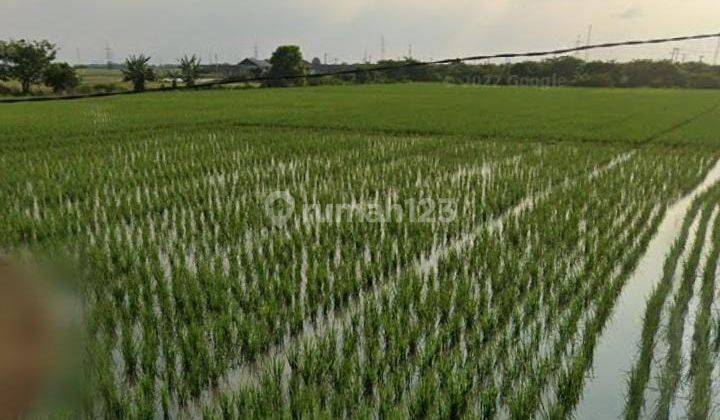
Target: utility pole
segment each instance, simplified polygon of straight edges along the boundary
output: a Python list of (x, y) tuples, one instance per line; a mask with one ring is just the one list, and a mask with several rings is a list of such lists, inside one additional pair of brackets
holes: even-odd
[[(589, 25), (586, 42), (586, 46), (590, 46), (592, 35), (593, 27), (592, 23), (591, 25)], [(590, 52), (588, 48), (585, 53), (585, 61), (589, 61), (589, 54)]]

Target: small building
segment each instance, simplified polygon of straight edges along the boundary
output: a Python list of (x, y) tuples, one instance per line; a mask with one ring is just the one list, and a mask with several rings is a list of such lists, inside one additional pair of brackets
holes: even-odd
[(269, 62), (265, 60), (261, 60), (253, 58), (246, 58), (237, 65), (241, 70), (255, 75), (261, 75), (270, 70), (272, 66)]

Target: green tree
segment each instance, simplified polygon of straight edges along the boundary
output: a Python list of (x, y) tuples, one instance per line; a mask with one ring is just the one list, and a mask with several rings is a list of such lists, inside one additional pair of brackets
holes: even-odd
[(180, 59), (180, 66), (181, 78), (186, 86), (194, 86), (196, 81), (199, 76), (200, 72), (200, 68), (201, 62), (200, 58), (193, 54), (190, 58), (186, 55)]
[(144, 91), (146, 82), (152, 81), (156, 81), (156, 75), (153, 69), (148, 64), (151, 58), (142, 54), (138, 56), (134, 55), (127, 58), (122, 71), (124, 76), (124, 81), (129, 81), (133, 83), (134, 91), (139, 92)]
[(567, 56), (563, 57), (553, 58), (544, 61), (544, 65), (548, 66), (547, 73), (558, 78), (563, 78), (569, 80), (573, 79), (580, 71), (584, 63), (583, 61), (574, 57)]
[(9, 76), (9, 52), (8, 45), (5, 41), (0, 41), (0, 81), (8, 80)]
[(624, 75), (623, 85), (627, 87), (663, 87), (674, 86), (685, 87), (686, 82), (681, 73), (680, 67), (668, 60), (662, 61), (640, 60), (636, 60), (623, 65), (623, 77)]
[(270, 80), (266, 82), (267, 86), (279, 87), (296, 86), (301, 86), (306, 84), (306, 80), (303, 76), (307, 74), (307, 69), (304, 63), (301, 51), (298, 46), (279, 46), (271, 57), (270, 62), (272, 66), (267, 76), (272, 78), (291, 77), (287, 79), (275, 80)]
[(23, 94), (29, 93), (32, 85), (42, 83), (45, 70), (55, 58), (57, 51), (56, 46), (48, 41), (44, 40), (40, 41), (28, 41), (24, 40), (12, 41), (3, 43), (0, 59), (6, 64), (3, 64), (5, 77), (17, 79), (21, 85)]
[(59, 93), (73, 89), (79, 85), (80, 80), (74, 68), (66, 63), (51, 63), (45, 70), (43, 77), (44, 84), (52, 88), (55, 93)]

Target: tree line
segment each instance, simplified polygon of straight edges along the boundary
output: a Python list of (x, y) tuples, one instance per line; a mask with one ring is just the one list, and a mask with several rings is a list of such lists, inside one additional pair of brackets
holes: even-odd
[[(58, 50), (56, 45), (46, 40), (34, 41), (21, 39), (17, 40), (0, 41), (0, 81), (16, 80), (20, 85), (22, 94), (26, 95), (31, 93), (32, 85), (43, 85), (51, 88), (57, 94), (73, 90), (79, 86), (80, 79), (75, 68), (64, 62), (55, 62)], [(125, 61), (122, 69), (123, 81), (131, 82), (135, 91), (143, 91), (146, 87), (146, 83), (157, 80), (159, 76), (154, 68), (149, 65), (150, 57), (141, 54), (129, 56)], [(177, 86), (177, 81), (181, 80), (188, 86), (193, 86), (200, 73), (200, 60), (196, 55), (186, 56), (179, 59), (179, 70), (166, 72), (163, 76), (172, 79), (173, 86)]]
[[(412, 67), (400, 67), (404, 65), (418, 62), (410, 58), (399, 60), (388, 60), (373, 64), (351, 65), (340, 66), (337, 70), (357, 69), (369, 71), (353, 74), (337, 76), (336, 80), (318, 81), (313, 83), (391, 83), (411, 81), (418, 82), (440, 82), (460, 84), (512, 86), (558, 87), (563, 86), (592, 87), (618, 87), (631, 88), (640, 87), (663, 88), (720, 88), (720, 67), (697, 62), (685, 63), (675, 63), (669, 60), (637, 60), (625, 63), (598, 61), (586, 61), (570, 56), (566, 56), (539, 61), (527, 61), (512, 63), (494, 64), (490, 63), (476, 64), (457, 63), (446, 65), (435, 65)], [(397, 69), (374, 72), (370, 71), (374, 66), (401, 66)]]
[[(620, 87), (693, 88), (720, 88), (720, 67), (699, 62), (677, 63), (667, 60), (638, 60), (625, 63), (601, 61), (585, 61), (573, 56), (565, 56), (536, 61), (496, 64), (488, 63), (476, 64), (458, 63), (441, 65), (404, 66), (418, 63), (415, 59), (384, 60), (377, 63), (341, 64), (322, 67), (330, 72), (354, 71), (350, 74), (309, 78), (302, 77), (312, 72), (298, 46), (286, 45), (277, 48), (269, 61), (272, 67), (266, 72), (252, 75), (264, 77), (262, 86), (279, 87), (326, 84), (349, 84), (415, 82), (437, 82), (484, 85)], [(66, 63), (56, 62), (57, 46), (45, 40), (37, 41), (22, 40), (0, 41), (0, 81), (15, 80), (19, 82), (23, 94), (30, 94), (32, 85), (46, 85), (57, 94), (74, 90), (81, 83), (75, 68)], [(203, 71), (200, 58), (195, 55), (179, 58), (177, 69), (162, 71), (149, 64), (151, 57), (141, 54), (129, 56), (122, 66), (123, 80), (131, 83), (135, 91), (144, 91), (148, 82), (170, 79), (173, 88), (180, 82), (192, 88)], [(375, 71), (375, 67), (399, 67), (391, 70)], [(316, 58), (312, 63), (320, 63)]]
[[(624, 63), (609, 61), (587, 61), (571, 56), (556, 57), (540, 61), (528, 61), (498, 64), (488, 63), (477, 64), (457, 63), (446, 65), (405, 66), (419, 62), (411, 58), (399, 60), (384, 60), (377, 63), (323, 65), (329, 73), (353, 70), (353, 74), (307, 78), (302, 77), (311, 73), (298, 46), (288, 45), (278, 47), (269, 60), (271, 67), (266, 73), (252, 75), (265, 77), (262, 86), (273, 87), (283, 87), (326, 84), (350, 84), (416, 82), (442, 82), (459, 84), (554, 87), (566, 86), (591, 87), (625, 87), (720, 89), (720, 67), (699, 62), (678, 63), (668, 60), (637, 60)], [(375, 71), (375, 67), (398, 67), (390, 70)]]

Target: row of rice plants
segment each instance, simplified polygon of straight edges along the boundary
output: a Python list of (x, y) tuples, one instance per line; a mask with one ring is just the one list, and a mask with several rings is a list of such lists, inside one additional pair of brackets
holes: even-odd
[[(682, 161), (655, 154), (630, 170), (620, 167), (609, 181), (601, 175), (597, 182), (602, 188), (585, 183), (575, 189), (556, 194), (574, 204), (560, 207), (556, 201), (542, 202), (499, 230), (479, 236), (468, 253), (451, 255), (450, 259), (441, 263), (436, 272), (424, 277), (412, 273), (398, 281), (396, 287), (368, 296), (361, 311), (347, 327), (291, 348), (286, 362), (280, 357), (258, 381), (235, 394), (220, 396), (217, 411), (210, 404), (207, 413), (218, 414), (221, 409), (233, 415), (265, 416), (283, 413), (290, 415), (406, 414), (451, 416), (468, 410), (468, 396), (480, 394), (480, 413), (497, 414), (499, 394), (521, 380), (516, 367), (527, 366), (523, 363), (506, 364), (509, 370), (494, 369), (503, 365), (502, 355), (514, 360), (533, 360), (540, 340), (526, 348), (516, 346), (520, 337), (539, 337), (539, 326), (552, 330), (552, 325), (536, 323), (532, 333), (522, 334), (540, 311), (531, 309), (561, 303), (565, 297), (575, 295), (541, 291), (549, 284), (562, 284), (576, 268), (574, 261), (557, 264), (574, 253), (568, 251), (584, 241), (588, 224), (604, 241), (592, 240), (590, 244), (602, 244), (598, 252), (590, 245), (585, 253), (587, 272), (570, 284), (577, 291), (585, 284), (580, 279), (593, 278), (594, 290), (584, 295), (573, 306), (578, 314), (595, 299), (602, 299), (596, 316), (585, 330), (585, 337), (597, 337), (623, 281), (608, 282), (616, 267), (621, 266), (619, 277), (625, 278), (640, 254), (662, 213), (654, 210), (658, 202), (665, 203), (698, 182), (702, 171), (683, 170)], [(624, 212), (626, 201), (644, 203), (631, 229), (614, 218)], [(675, 167), (674, 175), (661, 185), (654, 180), (670, 167)], [(696, 155), (695, 160), (702, 169), (707, 169), (708, 163)], [(592, 208), (592, 218), (579, 217)], [(532, 389), (537, 400), (542, 392)], [(656, 165), (665, 159), (672, 164)], [(628, 253), (628, 247), (634, 244), (635, 251)], [(573, 340), (565, 338), (564, 348)]]
[[(87, 271), (83, 284), (90, 342), (89, 362), (105, 412), (126, 413), (130, 406), (139, 406), (137, 413), (154, 411), (163, 400), (168, 405), (197, 396), (201, 390), (213, 387), (223, 374), (298, 332), (320, 314), (342, 308), (344, 302), (428, 252), (525, 197), (609, 159), (614, 150), (610, 147), (588, 157), (576, 148), (485, 143), (450, 139), (334, 138), (335, 147), (327, 147), (330, 139), (289, 134), (277, 141), (266, 135), (177, 136), (107, 145), (94, 141), (82, 147), (78, 155), (66, 156), (64, 148), (52, 148), (7, 164), (12, 177), (2, 192), (7, 201), (4, 248), (67, 248), (83, 256)], [(379, 224), (304, 225), (293, 219), (288, 230), (270, 229), (259, 207), (266, 192), (281, 188), (325, 202), (371, 199), (394, 188), (400, 197), (451, 196), (462, 202), (457, 224)]]
[[(560, 394), (543, 397), (542, 405), (551, 408), (543, 415), (548, 416), (564, 417), (571, 413), (583, 389), (584, 372), (592, 361), (592, 350), (598, 335), (602, 330), (616, 299), (626, 280), (662, 217), (663, 211), (658, 212), (654, 204), (646, 203), (644, 210), (625, 207), (638, 215), (634, 221), (643, 220), (644, 234), (637, 234), (637, 224), (626, 225), (627, 230), (614, 238), (614, 242), (605, 245), (623, 244), (624, 238), (635, 238), (629, 244), (621, 246), (619, 255), (610, 261), (622, 261), (621, 255), (627, 259), (623, 263), (616, 263), (614, 269), (610, 264), (602, 277), (604, 289), (596, 289), (582, 300), (578, 301), (574, 315), (568, 318), (568, 328), (562, 336), (566, 337), (574, 333), (577, 337), (583, 337), (583, 341), (571, 341), (571, 350), (584, 350), (574, 359), (575, 373), (570, 367), (566, 367), (560, 384), (554, 377), (555, 367), (563, 360), (572, 360), (572, 354), (557, 353), (548, 355), (544, 360), (537, 355), (543, 353), (543, 347), (548, 348), (547, 343), (526, 354), (533, 354), (534, 359), (519, 362), (517, 366), (539, 366), (543, 373), (539, 375), (528, 374), (521, 376), (530, 388), (540, 384), (552, 383)], [(539, 399), (535, 396), (531, 398), (516, 398), (512, 407), (516, 410), (513, 415), (529, 415)], [(648, 179), (652, 179), (662, 172), (658, 172), (658, 161), (650, 163), (646, 160), (644, 171), (636, 165), (632, 169), (625, 165), (621, 170), (631, 170), (637, 172), (631, 179), (644, 172)], [(697, 176), (688, 170), (685, 184), (679, 184), (681, 190), (686, 190), (691, 182), (697, 182)], [(557, 341), (565, 345), (553, 348), (566, 350), (567, 338)], [(612, 196), (612, 191), (623, 191), (623, 185), (617, 185), (607, 194)], [(580, 317), (582, 317), (581, 328), (575, 329)], [(677, 161), (673, 164), (679, 169), (682, 162)], [(613, 278), (613, 282), (608, 282), (605, 278)], [(655, 192), (662, 194), (662, 189), (666, 186)], [(552, 333), (545, 335), (552, 337)]]
[(655, 413), (658, 418), (669, 418), (672, 405), (682, 378), (683, 363), (682, 356), (683, 336), (685, 331), (686, 317), (691, 299), (693, 296), (694, 288), (700, 263), (701, 253), (705, 244), (706, 233), (714, 207), (708, 204), (701, 215), (698, 231), (688, 259), (684, 265), (680, 285), (674, 297), (671, 310), (668, 315), (668, 322), (664, 337), (668, 347), (667, 354), (659, 378), (659, 390), (660, 394)]
[(644, 409), (645, 395), (645, 390), (650, 379), (652, 363), (659, 329), (666, 300), (672, 289), (677, 267), (689, 236), (691, 226), (701, 208), (703, 200), (698, 198), (693, 203), (684, 220), (679, 235), (676, 239), (663, 265), (663, 274), (657, 286), (647, 301), (643, 322), (640, 346), (640, 354), (628, 377), (628, 387), (625, 414), (625, 419), (636, 419), (640, 417)]
[[(710, 357), (711, 309), (715, 292), (715, 276), (717, 261), (717, 216), (712, 229), (708, 229), (717, 205), (720, 189), (716, 186), (696, 199), (685, 218), (681, 232), (665, 261), (663, 277), (648, 301), (645, 315), (639, 356), (629, 378), (625, 417), (633, 420), (650, 411), (660, 418), (669, 418), (671, 406), (678, 399), (677, 392), (682, 380), (693, 381), (688, 406), (688, 415), (693, 418), (708, 418), (710, 407), (710, 377), (713, 367)], [(700, 272), (701, 254), (706, 243), (706, 234), (710, 234), (711, 248), (706, 259), (702, 279), (699, 315), (695, 319), (693, 334), (691, 360), (683, 362), (689, 363), (688, 378), (683, 378), (683, 365), (682, 350), (687, 310), (694, 292), (693, 286)], [(673, 289), (674, 277), (693, 222), (700, 214), (698, 227), (694, 242), (690, 248), (685, 262), (680, 271), (681, 275), (673, 301), (668, 300)], [(647, 407), (646, 390), (649, 383), (653, 366), (653, 358), (662, 357), (661, 364), (658, 368), (659, 398), (656, 407)], [(657, 348), (658, 340), (662, 338), (660, 326), (666, 312), (667, 324), (664, 337), (667, 349), (663, 356), (658, 356)]]
[(691, 389), (687, 412), (689, 418), (709, 418), (711, 413), (712, 395), (712, 374), (714, 367), (714, 356), (712, 352), (711, 336), (712, 332), (712, 308), (715, 297), (717, 278), (716, 279), (718, 261), (720, 257), (720, 219), (716, 214), (711, 240), (711, 249), (705, 263), (702, 279), (699, 313), (696, 317), (693, 334), (693, 347), (688, 378), (691, 382)]
[[(332, 328), (341, 328), (350, 322), (352, 318), (357, 312), (357, 305), (351, 305), (353, 310), (343, 310), (343, 316), (338, 319), (333, 318), (333, 323)], [(509, 217), (517, 214), (517, 211), (530, 207), (540, 199), (545, 199), (548, 194), (544, 193), (539, 195), (535, 198), (519, 205), (511, 212), (505, 214)], [(310, 330), (311, 334), (305, 334), (300, 338), (311, 338), (316, 335), (320, 330), (322, 334), (326, 333), (327, 327), (327, 323), (319, 330), (316, 325)], [(445, 246), (445, 250), (452, 249), (461, 249), (469, 236), (464, 236), (462, 240), (452, 242), (452, 246)], [(606, 166), (608, 169), (613, 167), (625, 160), (624, 156), (630, 156), (625, 154), (611, 160)], [(396, 282), (392, 281), (380, 288), (374, 287), (373, 292), (376, 296), (380, 291), (394, 287)], [(432, 265), (420, 264), (417, 269), (420, 274), (427, 273), (429, 269), (432, 269)], [(253, 371), (249, 372), (240, 370), (232, 373), (234, 377), (252, 376)], [(592, 179), (603, 172), (597, 168), (589, 173), (589, 179)], [(238, 384), (237, 381), (222, 384), (227, 388), (237, 388)], [(443, 255), (447, 251), (437, 252), (433, 251), (433, 258)], [(285, 344), (284, 348), (277, 350), (281, 353), (287, 353), (285, 348), (296, 343)], [(561, 187), (566, 188), (574, 183), (565, 181)], [(493, 228), (497, 225), (497, 221), (487, 225), (479, 225)], [(396, 279), (401, 278), (399, 273), (393, 280), (398, 281)], [(363, 295), (360, 295), (361, 300)]]

